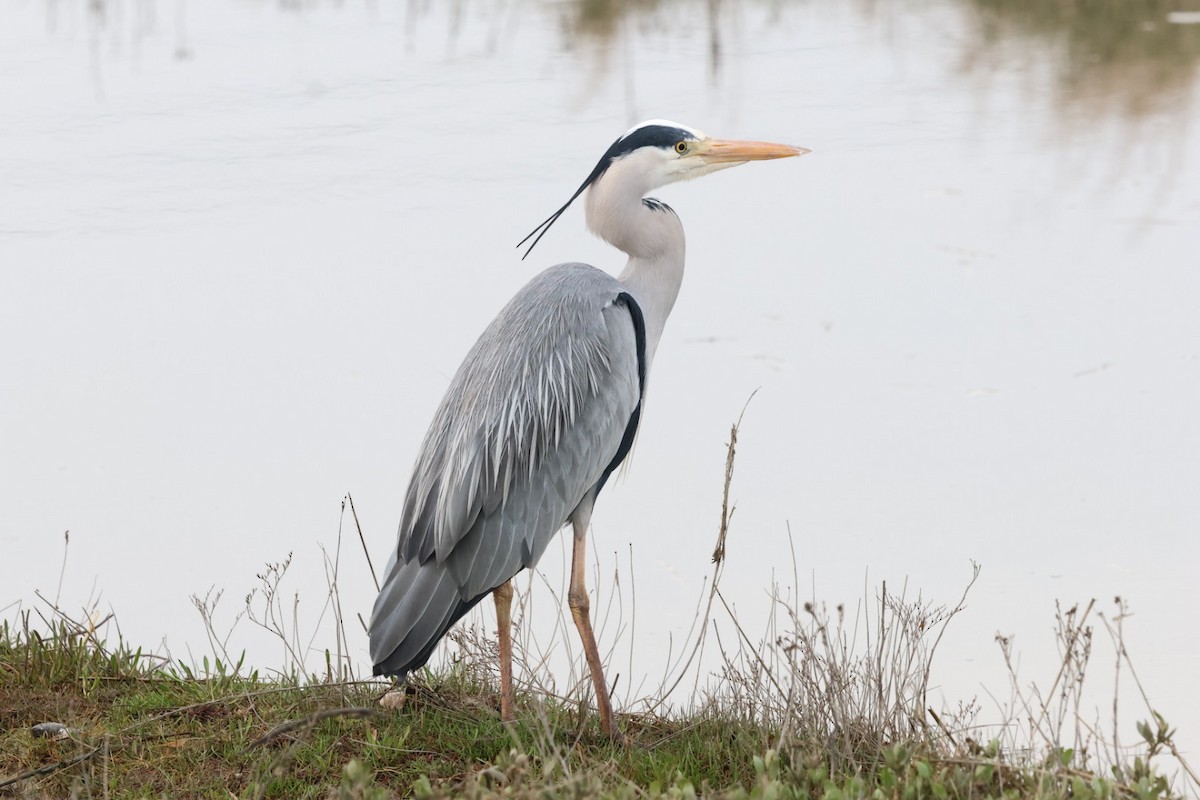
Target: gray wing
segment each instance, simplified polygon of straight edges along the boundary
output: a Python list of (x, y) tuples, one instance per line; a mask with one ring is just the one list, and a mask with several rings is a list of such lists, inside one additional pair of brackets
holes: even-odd
[(423, 443), (405, 501), (397, 545), (372, 614), (370, 637), (375, 673), (403, 674), (422, 665), (448, 627), (487, 593), (539, 559), (553, 536), (588, 493), (597, 489), (627, 450), (637, 419), (644, 376), (644, 342), (640, 310), (615, 278), (586, 264), (565, 264), (549, 269), (533, 279), (507, 305), (476, 342), (452, 380)]

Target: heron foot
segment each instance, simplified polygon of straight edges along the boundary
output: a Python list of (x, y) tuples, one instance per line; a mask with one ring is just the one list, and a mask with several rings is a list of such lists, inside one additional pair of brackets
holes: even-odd
[(408, 698), (409, 693), (406, 686), (401, 686), (390, 690), (383, 695), (378, 701), (380, 705), (389, 710), (399, 710), (404, 706)]

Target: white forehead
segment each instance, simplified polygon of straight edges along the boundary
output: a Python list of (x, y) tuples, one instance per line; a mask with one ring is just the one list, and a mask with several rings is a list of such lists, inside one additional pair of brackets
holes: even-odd
[(661, 119), (650, 119), (638, 123), (623, 134), (618, 141), (625, 139), (638, 130), (651, 126), (660, 126), (680, 129), (689, 133), (697, 140), (702, 140), (708, 138), (704, 132), (689, 126), (669, 120)]

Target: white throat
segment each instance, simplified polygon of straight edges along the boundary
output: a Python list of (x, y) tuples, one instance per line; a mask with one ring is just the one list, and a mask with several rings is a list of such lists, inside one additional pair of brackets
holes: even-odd
[(585, 202), (587, 224), (590, 230), (628, 255), (629, 259), (619, 279), (641, 307), (646, 324), (648, 369), (681, 286), (684, 272), (685, 240), (682, 225), (677, 215), (663, 204), (642, 202), (644, 195), (654, 187), (628, 178), (646, 173), (640, 165), (624, 163), (633, 159), (624, 159), (615, 163), (609, 170), (620, 170), (619, 174), (607, 174), (589, 188)]

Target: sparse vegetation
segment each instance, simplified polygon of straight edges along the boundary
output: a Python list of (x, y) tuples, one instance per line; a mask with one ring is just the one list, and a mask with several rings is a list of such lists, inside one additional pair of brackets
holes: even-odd
[[(213, 662), (206, 678), (153, 661), (119, 641), (110, 647), (93, 631), (63, 619), (44, 635), (27, 626), (0, 628), (0, 794), (19, 797), (298, 797), (384, 798), (402, 795), (479, 798), (568, 796), (639, 797), (872, 798), (1014, 797), (1152, 800), (1176, 795), (1154, 760), (1171, 748), (1169, 727), (1160, 717), (1144, 727), (1142, 753), (1107, 775), (1079, 769), (1072, 750), (1055, 750), (1041, 760), (929, 726), (922, 716), (879, 718), (857, 715), (863, 686), (836, 685), (840, 666), (811, 686), (833, 701), (825, 719), (787, 718), (771, 684), (787, 684), (788, 675), (730, 668), (728, 694), (710, 699), (687, 717), (626, 716), (621, 722), (631, 741), (627, 747), (613, 746), (598, 733), (591, 710), (563, 700), (525, 695), (517, 726), (507, 728), (499, 722), (495, 687), (473, 681), (466, 665), (430, 676), (409, 690), (402, 710), (384, 712), (376, 703), (385, 686), (378, 681), (298, 684), (241, 675), (232, 666)], [(64, 723), (69, 733), (61, 739), (36, 738), (31, 726), (49, 719)], [(791, 685), (793, 711), (806, 689)]]
[[(1161, 714), (1148, 709), (1137, 746), (1124, 749), (1081, 720), (1078, 691), (1091, 658), (1094, 604), (1057, 613), (1062, 666), (1045, 693), (1012, 677), (1021, 715), (983, 740), (970, 703), (951, 712), (933, 710), (927, 699), (930, 667), (942, 633), (964, 604), (942, 609), (881, 587), (857, 615), (796, 602), (776, 590), (774, 617), (761, 638), (746, 633), (720, 591), (737, 429), (733, 428), (726, 468), (726, 494), (711, 583), (689, 652), (702, 651), (713, 615), (726, 614), (736, 635), (732, 642), (715, 637), (724, 668), (683, 712), (624, 714), (620, 721), (630, 743), (619, 747), (601, 736), (585, 695), (563, 697), (525, 686), (515, 726), (500, 723), (492, 642), (477, 630), (460, 631), (449, 666), (424, 674), (405, 690), (399, 710), (380, 708), (386, 682), (353, 679), (336, 587), (340, 549), (326, 557), (329, 601), (338, 624), (320, 673), (305, 672), (299, 653), (313, 649), (291, 627), (278, 590), (288, 562), (268, 566), (240, 615), (282, 639), (291, 662), (264, 678), (226, 651), (228, 637), (214, 631), (215, 595), (195, 601), (208, 626), (213, 657), (188, 665), (143, 652), (123, 641), (111, 616), (73, 619), (49, 601), (0, 624), (0, 798), (389, 798), (394, 796), (493, 798), (599, 797), (620, 798), (697, 797), (835, 800), (946, 800), (952, 798), (1033, 798), (1049, 800), (1153, 800), (1196, 795), (1197, 779), (1174, 745), (1174, 732)], [(1122, 639), (1123, 605), (1111, 620), (1100, 615), (1123, 670), (1137, 681)], [(688, 656), (669, 690), (699, 662)]]

